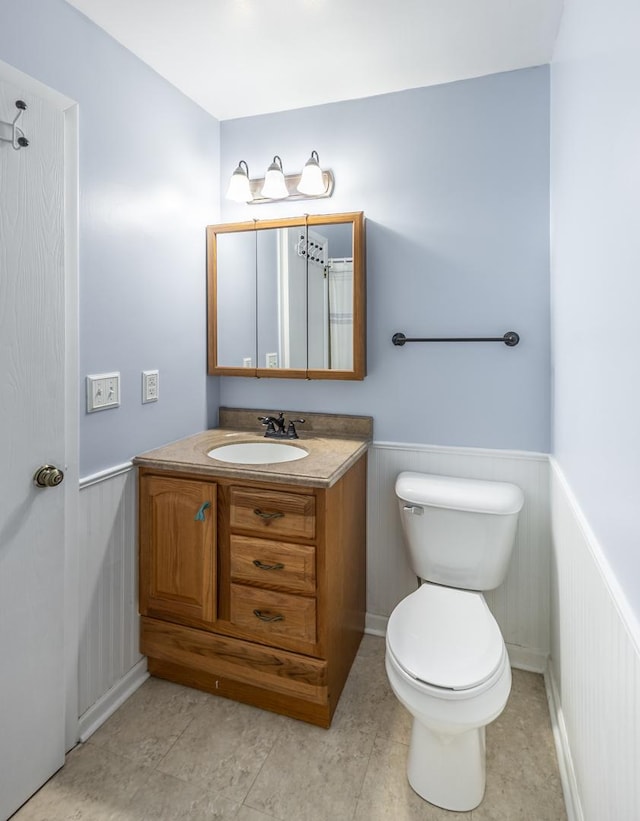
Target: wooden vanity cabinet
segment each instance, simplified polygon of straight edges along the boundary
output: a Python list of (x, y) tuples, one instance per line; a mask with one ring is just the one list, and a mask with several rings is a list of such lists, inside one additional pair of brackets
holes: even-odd
[(141, 650), (147, 657), (151, 674), (328, 727), (364, 631), (365, 587), (366, 453), (330, 488), (269, 484), (235, 479), (170, 472), (147, 467), (140, 467), (140, 602), (142, 618)]

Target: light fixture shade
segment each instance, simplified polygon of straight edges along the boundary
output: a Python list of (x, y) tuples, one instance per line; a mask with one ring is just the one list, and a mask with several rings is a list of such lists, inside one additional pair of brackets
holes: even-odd
[(289, 192), (286, 184), (282, 166), (282, 162), (280, 157), (276, 155), (273, 160), (266, 173), (264, 182), (261, 193), (263, 197), (271, 199), (282, 199), (289, 196)]
[(246, 161), (240, 161), (239, 165), (232, 174), (226, 194), (226, 198), (238, 202), (250, 202), (253, 198), (249, 178), (249, 170)]
[(326, 189), (325, 181), (319, 163), (319, 157), (317, 151), (312, 151), (311, 156), (304, 166), (297, 189), (301, 193), (311, 196), (324, 194)]

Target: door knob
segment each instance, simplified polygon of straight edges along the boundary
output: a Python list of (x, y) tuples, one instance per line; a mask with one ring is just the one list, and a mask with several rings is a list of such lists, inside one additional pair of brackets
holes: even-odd
[(46, 464), (38, 468), (35, 473), (33, 478), (34, 484), (38, 487), (43, 488), (54, 487), (62, 483), (64, 476), (64, 472), (55, 466)]

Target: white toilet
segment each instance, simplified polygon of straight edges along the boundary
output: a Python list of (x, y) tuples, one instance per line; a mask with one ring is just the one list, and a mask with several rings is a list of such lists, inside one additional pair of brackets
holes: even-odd
[(501, 584), (506, 574), (514, 542), (518, 516), (524, 501), (522, 490), (513, 484), (404, 472), (397, 477), (395, 489), (411, 564), (422, 585), (398, 604), (389, 618), (386, 640), (386, 670), (393, 692), (414, 717), (407, 767), (408, 780), (414, 790), (428, 802), (449, 810), (468, 811), (480, 804), (485, 791), (485, 726), (499, 716), (506, 704), (512, 684), (509, 661), (502, 634), (480, 591), (493, 589)]

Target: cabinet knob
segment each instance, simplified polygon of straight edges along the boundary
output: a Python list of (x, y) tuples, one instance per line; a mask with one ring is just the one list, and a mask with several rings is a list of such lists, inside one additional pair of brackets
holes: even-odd
[(254, 609), (253, 612), (256, 617), (262, 621), (267, 622), (273, 622), (285, 620), (283, 614), (274, 614), (256, 609)]

